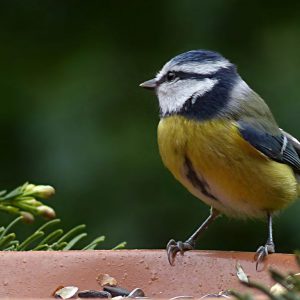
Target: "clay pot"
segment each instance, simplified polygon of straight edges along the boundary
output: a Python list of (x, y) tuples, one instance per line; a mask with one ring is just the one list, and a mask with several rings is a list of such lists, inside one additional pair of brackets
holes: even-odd
[(261, 271), (257, 272), (253, 261), (254, 253), (210, 251), (191, 251), (182, 256), (178, 255), (175, 266), (170, 266), (164, 250), (103, 250), (99, 251), (74, 251), (58, 252), (54, 251), (44, 252), (0, 252), (0, 297), (21, 298), (52, 298), (53, 291), (59, 286), (77, 286), (80, 290), (91, 289), (101, 289), (95, 278), (100, 274), (106, 273), (115, 278), (120, 286), (131, 290), (137, 287), (142, 288), (146, 295), (150, 297), (168, 298), (185, 295), (199, 298), (208, 293), (216, 293), (229, 289), (234, 289), (238, 291), (246, 291), (245, 287), (241, 285), (236, 275), (236, 265), (238, 261), (245, 272), (253, 280), (260, 281), (270, 286), (274, 284), (267, 273), (267, 268), (271, 267), (284, 272), (299, 272), (298, 268), (293, 255), (283, 254), (272, 254), (266, 260)]

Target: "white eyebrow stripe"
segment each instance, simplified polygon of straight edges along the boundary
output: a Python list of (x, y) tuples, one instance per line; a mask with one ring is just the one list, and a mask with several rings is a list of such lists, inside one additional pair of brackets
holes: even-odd
[(223, 68), (227, 68), (232, 64), (228, 61), (217, 61), (213, 63), (190, 63), (186, 65), (175, 65), (172, 69), (172, 71), (181, 71), (194, 73), (198, 73), (204, 75), (209, 75), (214, 73)]
[(197, 73), (203, 75), (209, 75), (214, 73), (223, 68), (227, 68), (231, 66), (232, 64), (227, 60), (219, 60), (221, 61), (209, 62), (201, 62), (203, 63), (192, 62), (187, 64), (175, 65), (172, 68), (171, 64), (172, 62), (167, 63), (157, 75), (155, 80), (160, 80), (164, 74), (166, 74), (168, 71), (183, 72)]
[(155, 76), (156, 81), (158, 81), (163, 77), (166, 72), (167, 74), (167, 70), (169, 70), (171, 63), (172, 62), (169, 62), (165, 64), (161, 70), (157, 73), (156, 78)]

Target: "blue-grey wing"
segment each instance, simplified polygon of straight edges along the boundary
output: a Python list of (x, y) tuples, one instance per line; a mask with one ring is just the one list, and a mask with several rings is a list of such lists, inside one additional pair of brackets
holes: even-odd
[(294, 138), (290, 135), (281, 130), (278, 131), (278, 134), (272, 134), (262, 130), (254, 127), (254, 126), (242, 121), (238, 122), (238, 127), (242, 137), (254, 147), (268, 157), (273, 160), (291, 166), (296, 173), (300, 173), (300, 143)]

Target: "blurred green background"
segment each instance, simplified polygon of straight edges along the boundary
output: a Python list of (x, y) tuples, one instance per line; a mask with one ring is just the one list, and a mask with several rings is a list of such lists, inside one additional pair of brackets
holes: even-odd
[[(134, 1), (12, 1), (0, 1), (1, 108), (0, 112), (1, 132), (1, 188), (12, 188), (26, 181), (53, 185), (57, 190), (57, 196), (49, 201), (68, 228), (85, 222), (92, 237), (103, 233), (107, 236), (106, 249), (126, 239), (129, 248), (164, 248), (169, 238), (184, 239), (208, 216), (208, 208), (177, 183), (163, 166), (157, 149), (156, 130), (158, 120), (158, 105), (154, 95), (138, 87), (139, 83), (152, 77), (166, 61), (176, 54), (192, 49), (204, 48), (218, 51), (238, 65), (240, 74), (270, 105), (281, 127), (299, 138), (300, 92), (300, 1), (274, 1), (200, 0)], [(213, 225), (199, 243), (199, 248), (253, 251), (266, 240), (266, 224), (259, 221), (236, 221), (223, 217)], [(275, 220), (275, 240), (278, 251), (291, 251), (300, 247), (300, 203), (295, 203)], [(2, 223), (6, 223), (11, 217), (1, 215)], [(31, 231), (34, 225), (28, 225), (24, 230)]]

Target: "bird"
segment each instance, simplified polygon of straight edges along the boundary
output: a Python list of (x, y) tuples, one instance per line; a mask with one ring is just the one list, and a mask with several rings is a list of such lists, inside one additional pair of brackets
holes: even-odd
[(268, 105), (240, 76), (236, 66), (218, 52), (200, 49), (185, 52), (176, 56), (166, 63), (153, 79), (143, 82), (140, 86), (155, 92), (159, 103), (159, 122), (157, 131), (159, 152), (164, 164), (178, 181), (192, 194), (210, 207), (210, 215), (186, 241), (170, 240), (166, 247), (169, 264), (174, 265), (177, 253), (183, 254), (187, 251), (195, 249), (197, 240), (214, 220), (222, 215), (241, 219), (250, 218), (267, 219), (268, 231), (266, 243), (258, 248), (255, 254), (256, 268), (270, 254), (275, 252), (272, 224), (273, 216), (293, 202), (300, 196), (300, 141), (279, 127)]

